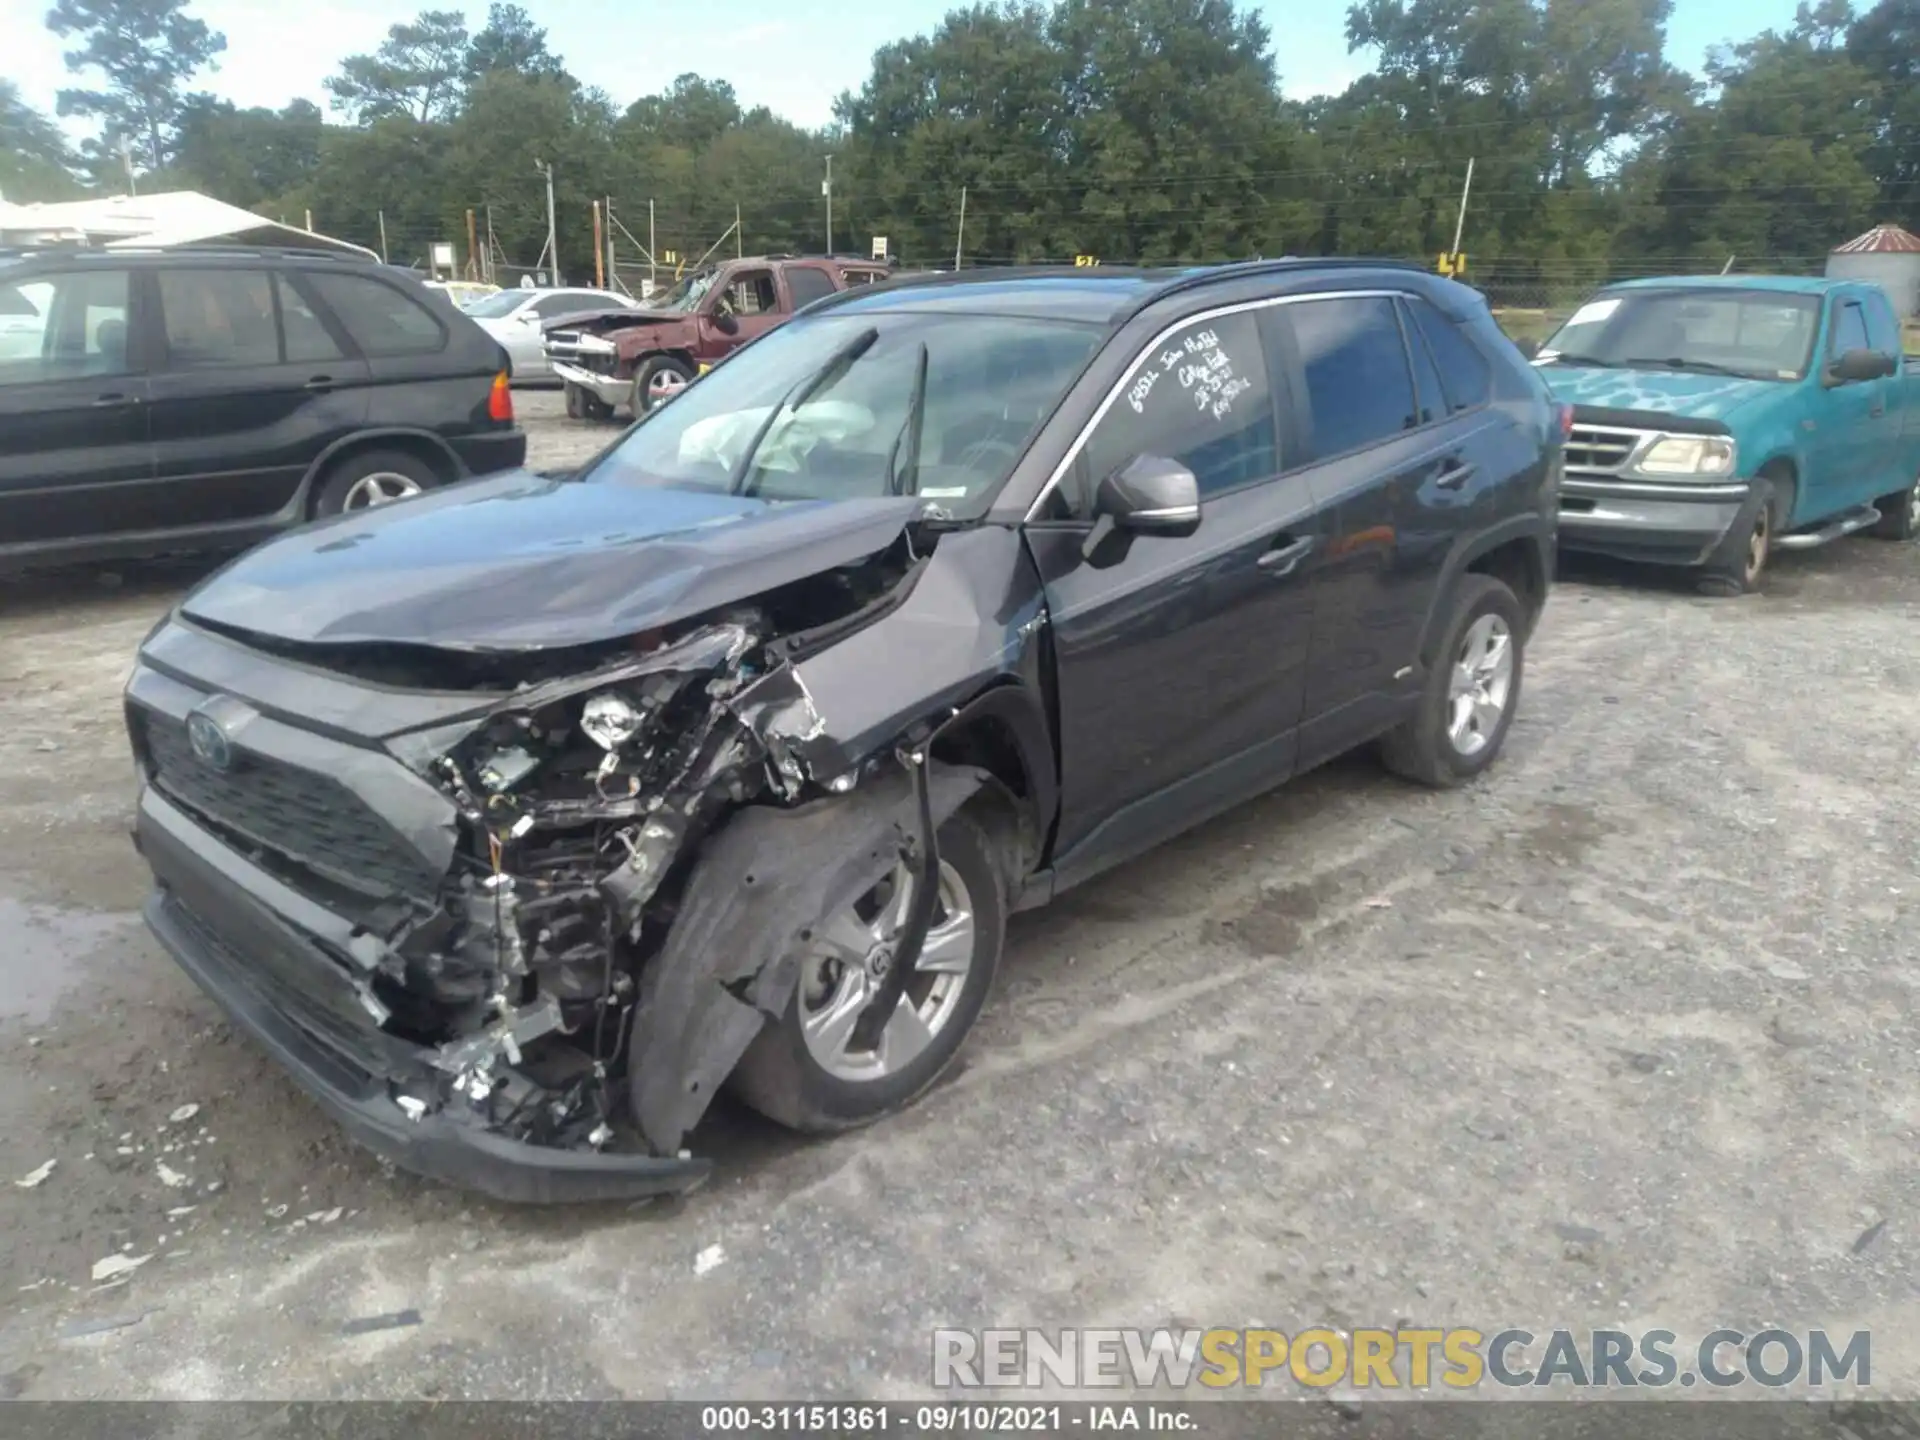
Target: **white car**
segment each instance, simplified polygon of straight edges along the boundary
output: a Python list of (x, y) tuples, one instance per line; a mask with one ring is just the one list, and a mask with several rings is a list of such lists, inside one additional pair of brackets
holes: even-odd
[(542, 327), (548, 322), (570, 314), (634, 306), (632, 298), (613, 292), (590, 288), (506, 289), (466, 304), (465, 313), (503, 345), (509, 354), (512, 383), (548, 383), (554, 378), (542, 344)]

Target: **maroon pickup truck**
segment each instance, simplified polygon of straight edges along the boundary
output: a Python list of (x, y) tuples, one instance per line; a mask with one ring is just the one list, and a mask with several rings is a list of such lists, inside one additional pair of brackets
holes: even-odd
[(683, 389), (693, 378), (748, 341), (787, 321), (800, 308), (835, 292), (889, 278), (895, 273), (886, 261), (778, 255), (735, 259), (691, 273), (641, 307), (571, 315), (555, 321), (543, 332), (543, 347), (565, 390), (567, 413), (576, 418), (607, 419), (624, 404), (636, 419)]

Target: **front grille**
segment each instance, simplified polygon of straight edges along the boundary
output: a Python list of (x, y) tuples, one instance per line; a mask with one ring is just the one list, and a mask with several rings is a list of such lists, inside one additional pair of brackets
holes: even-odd
[(153, 780), (166, 795), (211, 823), (305, 869), (372, 896), (400, 894), (432, 899), (440, 878), (429, 872), (419, 855), (350, 789), (328, 776), (261, 755), (236, 750), (231, 770), (216, 770), (194, 755), (183, 722), (164, 715), (143, 711), (140, 723)]
[(1624, 466), (1629, 456), (1644, 437), (1643, 432), (1575, 424), (1565, 447), (1565, 469), (1570, 474), (1615, 474)]

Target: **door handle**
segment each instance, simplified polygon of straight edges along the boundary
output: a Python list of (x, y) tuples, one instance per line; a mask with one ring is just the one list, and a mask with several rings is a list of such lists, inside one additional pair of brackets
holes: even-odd
[(1870, 417), (1876, 418), (1884, 416), (1886, 409), (1884, 401), (1878, 401), (1871, 406), (1869, 412)]
[(311, 378), (306, 382), (303, 388), (312, 391), (324, 391), (332, 389), (335, 382), (331, 375), (319, 375)]
[(1474, 473), (1474, 467), (1466, 462), (1455, 460), (1446, 463), (1437, 475), (1434, 482), (1438, 489), (1457, 490), (1463, 487)]
[(1291, 539), (1284, 535), (1277, 538), (1271, 547), (1260, 556), (1256, 563), (1258, 568), (1275, 578), (1283, 578), (1294, 572), (1314, 547), (1314, 537)]
[(133, 403), (137, 403), (137, 398), (122, 392), (109, 392), (97, 396), (92, 402), (95, 407), (109, 407)]

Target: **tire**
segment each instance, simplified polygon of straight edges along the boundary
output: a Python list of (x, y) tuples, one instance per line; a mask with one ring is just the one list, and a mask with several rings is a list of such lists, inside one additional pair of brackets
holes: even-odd
[(580, 403), (582, 417), (590, 421), (603, 422), (612, 419), (616, 409), (588, 391), (580, 390)]
[[(795, 994), (782, 1018), (761, 1032), (729, 1080), (734, 1093), (749, 1106), (782, 1125), (802, 1132), (827, 1133), (863, 1126), (910, 1104), (936, 1081), (957, 1055), (989, 995), (1004, 945), (1006, 882), (988, 834), (969, 812), (951, 817), (939, 832), (943, 898), (932, 935), (939, 936), (952, 878), (963, 886), (971, 919), (971, 952), (964, 976), (920, 975), (909, 982), (908, 1001), (924, 983), (928, 987), (917, 1009), (936, 1018), (931, 1040), (906, 1064), (856, 1080), (825, 1067), (807, 1038), (806, 1020), (826, 1015), (836, 992), (812, 957), (806, 961)], [(950, 1003), (936, 1003), (930, 986), (949, 977), (957, 982)], [(924, 957), (938, 953), (931, 941)]]
[(563, 382), (563, 391), (565, 411), (568, 418), (575, 419), (584, 418), (584, 406), (585, 392), (571, 382)]
[(693, 373), (684, 363), (670, 355), (656, 355), (645, 359), (634, 374), (630, 393), (630, 404), (635, 420), (643, 417), (669, 396), (660, 394), (662, 385), (672, 386), (675, 393), (694, 379)]
[(1701, 595), (1719, 598), (1731, 598), (1757, 591), (1771, 556), (1773, 540), (1791, 509), (1791, 490), (1766, 478), (1757, 481), (1748, 503), (1713, 555), (1704, 563), (1696, 580), (1696, 588)]
[[(1381, 740), (1381, 759), (1390, 771), (1413, 782), (1433, 788), (1451, 788), (1480, 774), (1498, 757), (1522, 692), (1526, 619), (1521, 603), (1509, 587), (1492, 576), (1470, 573), (1461, 577), (1445, 632), (1414, 714)], [(1491, 717), (1471, 704), (1475, 695), (1497, 701), (1497, 716)], [(1495, 659), (1487, 644), (1504, 633), (1504, 661)], [(1462, 714), (1456, 698), (1467, 700), (1466, 725), (1455, 727)], [(1472, 686), (1458, 698), (1456, 676)]]
[[(439, 486), (443, 478), (425, 461), (412, 453), (395, 450), (372, 450), (350, 455), (333, 466), (321, 480), (313, 505), (314, 517), (325, 517), (410, 497)], [(371, 499), (370, 491), (385, 491), (385, 499)]]
[(1920, 534), (1920, 477), (1913, 484), (1904, 489), (1879, 498), (1876, 502), (1882, 516), (1869, 532), (1876, 537), (1897, 541), (1909, 540)]

